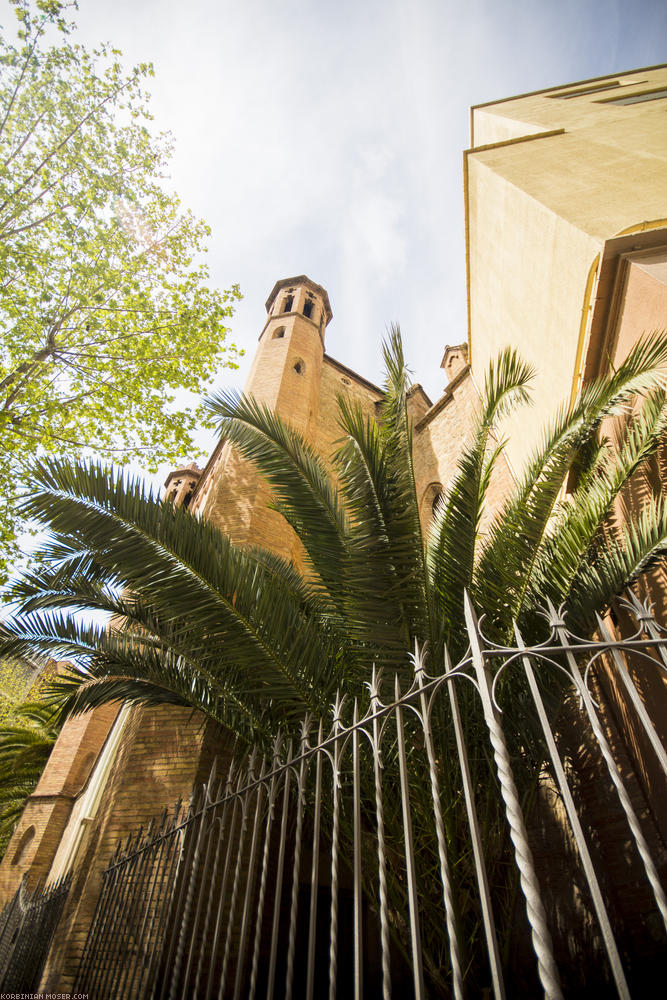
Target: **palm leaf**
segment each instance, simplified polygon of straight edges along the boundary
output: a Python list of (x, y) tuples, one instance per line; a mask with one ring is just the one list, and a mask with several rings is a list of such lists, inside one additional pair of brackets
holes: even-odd
[(472, 586), (480, 520), (494, 463), (500, 453), (500, 447), (493, 448), (490, 459), (487, 452), (496, 421), (518, 404), (528, 400), (527, 387), (534, 376), (534, 370), (522, 361), (514, 350), (506, 349), (495, 363), (490, 363), (482, 403), (470, 444), (464, 447), (454, 479), (446, 490), (434, 518), (428, 542), (428, 572), (434, 607), (442, 626), (442, 637), (457, 653), (463, 618), (463, 592)]
[(481, 548), (472, 589), (476, 603), (486, 610), (488, 624), (500, 641), (510, 641), (512, 621), (521, 617), (524, 602), (530, 599), (530, 582), (544, 545), (548, 546), (553, 515), (570, 471), (580, 465), (583, 455), (596, 452), (595, 437), (603, 420), (607, 417), (624, 413), (636, 394), (652, 391), (665, 379), (661, 367), (667, 360), (667, 335), (654, 335), (638, 343), (612, 376), (598, 380), (585, 388), (575, 406), (562, 405), (529, 462), (517, 488), (505, 503), (495, 518)]
[(336, 488), (322, 459), (298, 432), (284, 423), (276, 413), (250, 397), (221, 393), (206, 400), (208, 409), (217, 419), (221, 433), (238, 448), (242, 455), (255, 466), (270, 486), (277, 508), (294, 528), (306, 551), (310, 565), (319, 576), (331, 597), (335, 600), (338, 594), (338, 581), (346, 550), (346, 514), (339, 501)]

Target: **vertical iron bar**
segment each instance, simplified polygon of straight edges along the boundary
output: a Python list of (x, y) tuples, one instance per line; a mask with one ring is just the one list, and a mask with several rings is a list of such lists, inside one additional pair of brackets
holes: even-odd
[[(221, 806), (221, 815), (215, 817), (213, 824), (215, 828), (216, 845), (214, 867), (209, 888), (206, 914), (202, 936), (202, 941), (207, 942), (213, 909), (213, 900), (216, 889), (219, 864), (224, 850), (223, 841), (229, 815), (231, 810), (233, 816), (234, 805), (232, 801), (232, 779), (234, 763), (233, 757), (230, 764), (223, 794), (221, 800), (218, 792), (217, 800), (214, 807), (216, 811)], [(213, 972), (220, 914), (218, 908), (216, 924), (209, 963), (209, 968), (207, 996), (210, 997), (212, 976)], [(199, 997), (199, 988), (205, 960), (205, 948), (201, 947), (195, 978), (194, 995)], [(219, 892), (219, 908), (224, 898), (224, 882)], [(230, 829), (230, 840), (232, 832)]]
[[(209, 782), (204, 786), (199, 817), (199, 823), (192, 863), (184, 871), (184, 880), (187, 884), (184, 907), (180, 919), (180, 932), (173, 962), (170, 965), (169, 972), (171, 979), (171, 986), (168, 1000), (176, 1000), (180, 973), (185, 951), (190, 914), (193, 906), (206, 824), (210, 793), (212, 772)], [(196, 820), (196, 815), (193, 819), (193, 827)]]
[[(140, 941), (145, 942), (143, 950), (141, 963), (136, 966), (131, 980), (128, 986), (128, 996), (131, 996), (135, 981), (137, 969), (139, 967), (139, 981), (137, 987), (140, 991), (149, 950), (154, 919), (160, 896), (160, 889), (154, 906), (153, 901), (158, 880), (162, 872), (162, 859), (166, 844), (165, 830), (167, 818), (167, 813), (165, 809), (154, 844), (151, 849), (154, 853), (153, 878), (147, 902), (142, 926), (139, 937)], [(146, 934), (146, 926), (150, 918), (150, 924)]]
[[(667, 900), (637, 816), (616, 764), (614, 757), (599, 720), (589, 692), (584, 683), (575, 658), (571, 652), (567, 650), (566, 658), (589, 718), (604, 759), (622, 805), (645, 869), (666, 929), (667, 931)], [(553, 605), (549, 601), (549, 608), (557, 635), (562, 645), (568, 645), (567, 634), (563, 623), (559, 618)]]
[(120, 850), (120, 845), (117, 851), (116, 866), (109, 874), (109, 884), (98, 935), (101, 944), (100, 953), (95, 953), (91, 950), (85, 973), (87, 977), (92, 974), (92, 979), (87, 978), (83, 986), (88, 990), (97, 987), (104, 974), (106, 967), (103, 963), (110, 961), (111, 951), (111, 931), (114, 924), (118, 900), (124, 884), (124, 875), (128, 862), (128, 858), (126, 852)]
[(275, 810), (278, 775), (280, 764), (279, 754), (281, 743), (281, 737), (278, 733), (274, 746), (272, 764), (271, 782), (269, 792), (267, 816), (264, 832), (264, 845), (257, 908), (255, 918), (255, 933), (248, 1000), (254, 1000), (256, 991), (263, 920), (269, 862), (271, 836)]
[[(637, 714), (654, 751), (665, 776), (667, 778), (667, 753), (646, 710), (643, 702), (617, 648), (609, 649), (613, 659), (618, 673), (624, 685), (633, 706)], [(599, 631), (605, 641), (614, 642), (600, 616), (596, 615)]]
[(309, 723), (308, 717), (302, 726), (301, 757), (297, 789), (297, 821), (293, 870), (289, 933), (285, 993), (285, 1000), (291, 1000), (294, 974), (294, 968), (300, 868), (301, 858), (303, 823), (307, 766), (305, 754), (307, 747), (307, 739)]
[(630, 602), (634, 610), (635, 617), (642, 628), (647, 632), (651, 639), (661, 640), (661, 644), (655, 648), (664, 668), (667, 668), (667, 636), (661, 632), (657, 625), (656, 619), (650, 611), (647, 611), (633, 592), (630, 589), (627, 593)]
[[(312, 1000), (313, 996), (315, 965), (315, 949), (317, 906), (319, 875), (320, 825), (322, 785), (322, 751), (318, 749), (316, 763), (315, 798), (313, 820), (312, 856), (311, 877), (311, 891), (308, 940), (308, 957), (306, 991), (306, 1000)], [(322, 724), (320, 720), (317, 739), (318, 747), (322, 744)]]
[[(547, 745), (557, 781), (575, 838), (602, 934), (619, 996), (624, 1000), (630, 1000), (630, 995), (608, 915), (582, 828), (543, 703), (529, 656), (523, 654), (522, 659), (523, 665)], [(518, 649), (525, 649), (524, 643), (516, 622), (514, 628)]]
[(246, 775), (245, 785), (240, 794), (241, 820), (239, 835), (239, 845), (234, 873), (233, 885), (228, 918), (222, 969), (218, 994), (218, 1000), (222, 1000), (224, 994), (231, 955), (231, 949), (235, 917), (245, 849), (245, 837), (247, 828), (250, 805), (250, 797), (247, 793), (248, 786), (254, 779), (254, 751), (250, 758)]
[[(331, 848), (331, 874), (330, 878), (331, 888), (330, 919), (329, 976), (329, 1000), (336, 1000), (337, 970), (338, 929), (339, 836), (341, 783), (340, 778), (340, 758), (341, 754), (340, 739), (335, 740), (333, 755), (332, 780), (333, 810)], [(341, 727), (340, 716), (341, 702), (338, 697), (335, 705), (334, 724), (334, 734), (338, 737)]]
[[(501, 962), (484, 856), (483, 844), (478, 820), (473, 787), (454, 677), (447, 680), (447, 687), (452, 713), (459, 763), (461, 771), (468, 823), (470, 828), (476, 876), (478, 885), (487, 950), (495, 1000), (505, 1000), (505, 993)], [(447, 673), (452, 669), (448, 651), (445, 650), (445, 668)]]
[[(234, 1000), (239, 1000), (242, 983), (242, 974), (244, 970), (246, 945), (248, 935), (250, 912), (252, 901), (252, 894), (255, 878), (256, 857), (258, 842), (258, 833), (260, 825), (260, 819), (265, 792), (264, 777), (266, 769), (264, 760), (262, 762), (259, 779), (260, 783), (256, 790), (256, 803), (248, 870), (239, 944), (238, 949), (237, 967), (235, 981)], [(247, 805), (250, 806), (250, 799)]]
[(431, 792), (437, 836), (441, 880), (448, 933), (454, 995), (457, 1000), (463, 1000), (463, 983), (454, 902), (454, 896), (451, 875), (447, 854), (447, 849), (440, 797), (437, 769), (431, 726), (429, 706), (423, 688), (423, 664), (421, 654), (416, 648), (414, 661), (416, 677), (420, 693), (421, 718), (429, 767)]
[[(24, 874), (14, 895), (11, 900), (4, 906), (0, 917), (4, 919), (4, 923), (0, 929), (0, 955), (4, 952), (3, 946), (5, 937), (11, 935), (14, 927), (12, 917), (17, 910), (21, 911), (22, 899), (25, 892), (27, 873)], [(5, 968), (0, 966), (0, 974), (4, 975)]]
[(112, 995), (111, 986), (114, 982), (116, 974), (116, 967), (121, 959), (124, 925), (124, 917), (137, 859), (136, 846), (137, 838), (132, 842), (128, 841), (127, 858), (123, 866), (122, 875), (119, 881), (122, 887), (117, 897), (112, 923), (105, 935), (109, 941), (108, 955), (109, 961), (99, 988), (100, 994), (104, 996)]
[[(175, 963), (175, 956), (183, 929), (183, 910), (190, 884), (190, 878), (195, 856), (199, 843), (199, 835), (201, 831), (201, 825), (197, 828), (197, 820), (201, 813), (197, 804), (201, 800), (203, 807), (205, 796), (202, 790), (201, 796), (193, 797), (185, 819), (182, 825), (183, 836), (176, 868), (176, 883), (172, 897), (170, 911), (167, 916), (167, 923), (172, 925), (167, 931), (166, 946), (161, 956), (164, 967), (168, 970), (171, 978)], [(165, 979), (160, 994), (160, 1000), (166, 1000), (169, 990), (174, 988), (174, 978)], [(196, 829), (197, 836), (193, 835)], [(181, 873), (180, 886), (178, 885)]]
[(371, 711), (373, 715), (372, 733), (373, 738), (374, 779), (376, 811), (380, 923), (382, 978), (382, 992), (383, 1000), (391, 1000), (390, 950), (385, 841), (382, 789), (382, 772), (383, 768), (380, 729), (377, 713), (380, 707), (379, 694), (379, 679), (374, 666), (371, 684)]
[(137, 910), (141, 913), (141, 906), (144, 899), (143, 890), (149, 868), (148, 862), (149, 850), (149, 844), (153, 835), (154, 824), (152, 820), (143, 841), (138, 850), (139, 857), (138, 864), (139, 871), (134, 883), (128, 916), (126, 922), (130, 938), (134, 940), (134, 955), (125, 959), (123, 972), (116, 989), (117, 995), (122, 996), (129, 977), (130, 967), (134, 971), (139, 958), (141, 943), (140, 935), (136, 933), (138, 920), (134, 917)]
[(228, 842), (221, 884), (213, 938), (206, 996), (206, 1000), (210, 1000), (213, 990), (214, 974), (219, 942), (222, 930), (222, 922), (227, 891), (227, 882), (231, 868), (235, 838), (235, 831), (237, 816), (242, 810), (242, 803), (240, 797), (241, 775), (237, 779), (235, 792), (231, 792), (231, 777), (228, 781), (229, 790), (225, 801), (231, 805), (231, 815)]
[(356, 698), (354, 703), (352, 741), (353, 755), (353, 887), (354, 929), (354, 992), (355, 1000), (362, 1000), (363, 994), (363, 944), (362, 899), (361, 842), (360, 764), (359, 751), (358, 706)]
[(151, 984), (151, 998), (155, 993), (157, 984), (153, 982), (154, 972), (158, 967), (166, 948), (168, 931), (167, 924), (176, 892), (178, 873), (180, 865), (180, 855), (182, 847), (182, 839), (185, 835), (183, 830), (178, 829), (178, 812), (175, 812), (172, 828), (169, 832), (168, 837), (167, 854), (161, 886), (165, 886), (164, 894), (158, 902), (159, 910), (148, 958), (146, 965), (146, 982)]
[(99, 956), (99, 950), (97, 946), (97, 941), (100, 935), (101, 928), (109, 911), (106, 905), (106, 901), (109, 896), (114, 874), (113, 870), (105, 870), (102, 875), (102, 884), (95, 911), (86, 939), (74, 983), (74, 992), (85, 990), (93, 955)]
[(403, 714), (400, 702), (401, 695), (397, 674), (395, 680), (395, 714), (398, 743), (401, 796), (408, 895), (413, 978), (415, 995), (415, 1000), (423, 1000), (425, 995), (422, 960), (422, 953), (419, 922), (418, 901), (414, 853), (409, 797), (409, 787), (403, 723)]
[(292, 759), (292, 744), (288, 746), (287, 763), (283, 771), (284, 777), (283, 806), (282, 811), (280, 837), (279, 853), (275, 885), (275, 893), (267, 988), (266, 1000), (273, 1000), (275, 978), (281, 901), (283, 893), (283, 878), (286, 843), (291, 771), (289, 765)]
[(213, 868), (208, 886), (206, 912), (203, 929), (200, 939), (201, 943), (195, 976), (193, 995), (199, 996), (200, 985), (205, 959), (205, 945), (207, 941), (213, 907), (213, 901), (217, 879), (220, 859), (222, 854), (222, 817), (214, 817), (211, 830), (211, 837), (215, 844)]
[(533, 947), (537, 958), (539, 974), (546, 1000), (562, 1000), (562, 994), (539, 884), (528, 840), (526, 828), (512, 771), (510, 757), (496, 707), (493, 702), (490, 677), (484, 659), (476, 617), (468, 592), (464, 592), (464, 611), (473, 660), (486, 723), (493, 748), (494, 758), (512, 841), (522, 889), (526, 902), (526, 910), (532, 934)]
[(205, 900), (209, 898), (212, 892), (212, 885), (208, 878), (208, 875), (215, 846), (218, 842), (216, 835), (218, 831), (218, 825), (213, 810), (208, 820), (208, 831), (207, 836), (208, 842), (202, 871), (201, 884), (198, 890), (197, 904), (190, 936), (190, 945), (188, 951), (188, 957), (181, 990), (183, 996), (188, 996), (188, 986), (198, 944), (201, 958), (205, 949), (205, 937), (198, 937), (199, 925)]

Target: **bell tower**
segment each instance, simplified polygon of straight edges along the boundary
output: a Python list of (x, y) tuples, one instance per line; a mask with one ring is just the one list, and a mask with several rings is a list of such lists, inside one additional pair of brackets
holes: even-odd
[(266, 302), (267, 319), (259, 337), (259, 345), (244, 391), (272, 407), (286, 421), (308, 437), (317, 419), (324, 345), (325, 329), (332, 317), (327, 291), (304, 275), (281, 280), (276, 283)]
[[(304, 275), (277, 281), (266, 302), (267, 318), (259, 336), (258, 346), (243, 392), (266, 405), (308, 440), (314, 443), (317, 432), (323, 366), (325, 330), (333, 315), (326, 290)], [(204, 472), (193, 500), (193, 509), (214, 521), (238, 544), (255, 544), (271, 549), (296, 563), (300, 562), (300, 547), (292, 530), (276, 512), (267, 509), (270, 499), (267, 487), (254, 470), (228, 443), (221, 443)]]

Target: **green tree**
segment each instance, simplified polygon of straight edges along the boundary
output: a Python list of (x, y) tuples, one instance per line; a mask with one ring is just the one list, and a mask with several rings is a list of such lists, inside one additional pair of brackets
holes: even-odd
[(0, 33), (0, 416), (3, 452), (0, 464), (0, 544), (5, 566), (17, 532), (13, 500), (23, 481), (27, 458), (44, 453), (76, 455), (83, 449), (128, 459), (140, 457), (146, 468), (193, 453), (192, 431), (208, 421), (201, 407), (178, 409), (178, 391), (202, 389), (222, 364), (235, 368), (236, 348), (226, 343), (226, 322), (239, 295), (237, 285), (222, 293), (208, 287), (209, 271), (202, 261), (209, 229), (164, 189), (172, 145), (169, 135), (152, 133), (146, 82), (153, 72), (149, 63), (124, 72), (117, 50), (105, 45), (91, 52), (74, 42), (68, 15), (74, 5), (52, 0), (11, 0), (19, 24), (17, 33)]

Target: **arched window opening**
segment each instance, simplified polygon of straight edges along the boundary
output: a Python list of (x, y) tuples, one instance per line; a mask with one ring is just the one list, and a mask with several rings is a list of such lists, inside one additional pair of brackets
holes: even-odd
[(183, 506), (188, 507), (190, 503), (194, 493), (196, 485), (196, 481), (194, 480), (189, 483), (188, 490), (183, 499)]
[(313, 298), (307, 297), (304, 303), (303, 313), (306, 318), (312, 318), (313, 311), (314, 307), (314, 303)]
[(443, 488), (442, 484), (436, 481), (428, 485), (423, 493), (420, 505), (420, 511), (422, 522), (426, 526), (437, 514), (443, 498)]
[(21, 837), (12, 861), (12, 866), (18, 865), (23, 858), (28, 847), (34, 838), (36, 832), (34, 825), (30, 825), (26, 830)]
[(285, 297), (283, 304), (283, 313), (287, 313), (291, 312), (294, 300), (293, 294), (290, 294)]
[(273, 332), (272, 339), (279, 339), (284, 338), (285, 334), (285, 327), (281, 327), (277, 329)]

